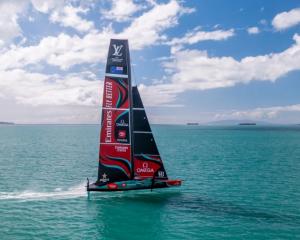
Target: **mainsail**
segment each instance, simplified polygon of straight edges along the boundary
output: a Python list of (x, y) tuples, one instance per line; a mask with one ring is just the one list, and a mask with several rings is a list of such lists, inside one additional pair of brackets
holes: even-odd
[(100, 140), (99, 161), (98, 178), (97, 182), (99, 185), (117, 181), (127, 180), (131, 179), (133, 175), (132, 162), (132, 149), (131, 144), (132, 140), (131, 131), (131, 108), (132, 102), (131, 91), (130, 60), (127, 40), (111, 40), (109, 48), (105, 77), (102, 110), (101, 133)]
[(87, 186), (87, 191), (118, 191), (138, 189), (161, 188), (165, 187), (178, 186), (181, 184), (181, 180), (168, 180), (167, 175), (154, 139), (141, 98), (136, 86), (132, 87), (131, 78), (130, 60), (128, 42), (127, 40), (122, 40), (112, 39), (110, 43), (108, 55), (104, 82), (100, 142), (99, 157), (98, 178), (96, 182)]

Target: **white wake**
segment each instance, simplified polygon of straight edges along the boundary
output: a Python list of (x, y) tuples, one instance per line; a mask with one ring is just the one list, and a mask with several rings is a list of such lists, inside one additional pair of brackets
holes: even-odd
[(64, 190), (60, 188), (54, 189), (53, 191), (49, 192), (37, 192), (28, 190), (19, 192), (0, 192), (0, 200), (37, 200), (58, 199), (62, 199), (75, 198), (82, 197), (87, 195), (85, 185), (86, 187), (86, 183), (82, 183), (82, 184), (68, 188), (68, 189)]

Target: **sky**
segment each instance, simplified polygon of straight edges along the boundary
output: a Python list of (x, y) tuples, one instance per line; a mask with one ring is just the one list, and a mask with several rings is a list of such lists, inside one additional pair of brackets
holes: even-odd
[(183, 1), (167, 0), (0, 0), (0, 121), (12, 121), (18, 123), (99, 123), (101, 116), (101, 106), (105, 64), (110, 38), (128, 39), (131, 53), (133, 83), (137, 84), (151, 123), (163, 123), (180, 124), (188, 122), (205, 123), (232, 119), (239, 120), (248, 120), (287, 124), (300, 123), (300, 2), (296, 0), (253, 0), (249, 1), (237, 0), (189, 0)]

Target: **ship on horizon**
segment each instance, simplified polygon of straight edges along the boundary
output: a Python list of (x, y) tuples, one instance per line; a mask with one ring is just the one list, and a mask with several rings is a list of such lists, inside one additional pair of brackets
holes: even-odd
[(185, 125), (189, 125), (196, 126), (200, 124), (196, 122), (195, 122), (189, 122)]
[(238, 124), (241, 125), (251, 125), (249, 126), (254, 125), (258, 125), (254, 122), (242, 122)]

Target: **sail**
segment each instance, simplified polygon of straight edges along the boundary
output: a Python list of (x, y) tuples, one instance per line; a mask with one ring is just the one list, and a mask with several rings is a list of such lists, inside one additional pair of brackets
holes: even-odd
[(131, 90), (130, 61), (128, 44), (128, 40), (120, 40), (112, 39), (110, 43), (107, 61), (103, 93), (102, 115), (100, 140), (99, 159), (98, 179), (96, 183), (100, 185), (107, 183), (132, 179), (133, 174), (132, 161), (132, 149), (131, 145), (132, 141), (131, 130)]
[(156, 178), (167, 179), (167, 175), (165, 170), (153, 136), (143, 104), (140, 95), (136, 86), (132, 87), (132, 94), (133, 108), (132, 112), (133, 116), (133, 154), (134, 162), (133, 160), (134, 170), (134, 177), (137, 179), (151, 178), (155, 177)]

